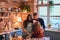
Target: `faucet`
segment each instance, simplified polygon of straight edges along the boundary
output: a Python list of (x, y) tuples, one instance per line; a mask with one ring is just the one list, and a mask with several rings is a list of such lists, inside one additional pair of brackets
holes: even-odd
[(58, 29), (60, 29), (59, 25), (60, 27), (60, 24), (58, 23), (54, 24), (57, 25)]

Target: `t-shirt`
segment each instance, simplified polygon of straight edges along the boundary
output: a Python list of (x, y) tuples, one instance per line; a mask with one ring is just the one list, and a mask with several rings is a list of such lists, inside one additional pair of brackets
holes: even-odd
[(32, 23), (28, 23), (26, 28), (24, 29), (26, 29), (28, 33), (32, 33)]
[(23, 33), (23, 37), (29, 36), (28, 35), (28, 33), (31, 34), (32, 34), (32, 25), (33, 25), (32, 21), (26, 21), (28, 20), (24, 21), (23, 26), (24, 24), (24, 29), (28, 32), (26, 33)]
[(37, 18), (39, 19), (33, 19), (33, 20), (39, 21), (43, 28), (44, 30), (45, 28), (44, 20), (41, 18)]
[(41, 33), (42, 29), (38, 29), (34, 31), (32, 35), (32, 38), (40, 38), (44, 37), (44, 32)]

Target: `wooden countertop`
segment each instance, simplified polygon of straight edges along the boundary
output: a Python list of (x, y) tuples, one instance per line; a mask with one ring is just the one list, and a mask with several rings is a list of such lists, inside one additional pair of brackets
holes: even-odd
[(60, 29), (50, 29), (46, 28), (45, 31), (49, 31), (56, 32), (60, 32)]

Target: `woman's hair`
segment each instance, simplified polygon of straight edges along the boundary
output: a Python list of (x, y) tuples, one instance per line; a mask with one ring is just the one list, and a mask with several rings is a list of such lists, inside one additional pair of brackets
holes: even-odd
[[(32, 21), (32, 15), (30, 14), (27, 15), (27, 19), (23, 22), (24, 28), (26, 28), (28, 23), (30, 22), (33, 23), (33, 21)], [(31, 17), (29, 18), (29, 17)], [(29, 20), (30, 19), (30, 20)]]
[(26, 20), (29, 20), (29, 16), (32, 21), (32, 15), (30, 14), (29, 13)]

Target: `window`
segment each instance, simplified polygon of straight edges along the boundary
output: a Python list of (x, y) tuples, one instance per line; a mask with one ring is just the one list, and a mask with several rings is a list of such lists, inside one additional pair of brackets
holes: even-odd
[(47, 26), (47, 6), (40, 6), (42, 7), (38, 7), (38, 11), (39, 15), (38, 13), (39, 17), (43, 18), (44, 21), (46, 26)]
[(47, 16), (47, 7), (45, 6), (40, 6), (42, 7), (38, 7), (38, 10), (39, 16)]
[(52, 0), (54, 4), (60, 4), (60, 0)]
[(53, 9), (51, 13), (50, 11), (50, 16), (60, 16), (60, 5), (56, 5), (52, 7), (54, 8)]
[(50, 12), (50, 21), (52, 25), (52, 27), (59, 28), (60, 26), (60, 5), (55, 6), (57, 5), (55, 5), (53, 8), (52, 12)]
[[(44, 5), (49, 2), (47, 0), (43, 0), (43, 7), (41, 4), (41, 0), (38, 0), (38, 13), (39, 17), (43, 18), (46, 26), (47, 26), (47, 23), (51, 24), (52, 26), (52, 28), (59, 29), (60, 29), (60, 0), (52, 0), (54, 4), (52, 5), (54, 5), (52, 9), (52, 11), (48, 12), (50, 11), (47, 11), (51, 9), (48, 9), (48, 5)], [(48, 20), (50, 22), (47, 22)], [(55, 6), (55, 4), (56, 4), (56, 5)], [(48, 16), (47, 17), (47, 15), (48, 15)]]
[[(43, 4), (47, 4), (48, 2), (48, 0), (43, 0), (43, 3)], [(41, 3), (42, 0), (38, 0), (38, 4), (42, 4)]]
[(60, 26), (60, 17), (50, 17), (50, 22), (52, 26), (52, 28), (58, 29)]
[(49, 2), (47, 0), (43, 0), (43, 4), (47, 4)]
[(38, 0), (38, 4), (41, 4), (41, 0)]

